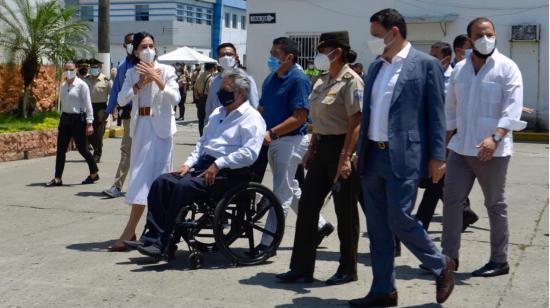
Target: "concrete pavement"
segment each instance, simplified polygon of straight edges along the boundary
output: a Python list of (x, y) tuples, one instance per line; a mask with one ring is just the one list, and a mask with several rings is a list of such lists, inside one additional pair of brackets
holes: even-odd
[[(119, 253), (105, 253), (105, 247), (119, 235), (128, 217), (129, 209), (121, 199), (106, 199), (100, 192), (111, 185), (118, 161), (120, 139), (105, 139), (103, 162), (99, 164), (101, 180), (93, 185), (79, 185), (87, 173), (87, 167), (76, 151), (69, 154), (64, 176), (65, 187), (46, 188), (42, 185), (53, 176), (55, 157), (4, 163), (0, 164), (0, 281), (0, 307), (285, 307), (294, 305), (317, 307), (340, 305), (345, 306), (348, 299), (365, 296), (372, 279), (368, 243), (364, 233), (359, 241), (359, 281), (345, 285), (328, 287), (322, 283), (337, 269), (338, 239), (335, 233), (324, 241), (319, 251), (315, 277), (319, 280), (310, 285), (277, 283), (274, 274), (287, 271), (293, 241), (295, 214), (291, 212), (286, 222), (285, 237), (277, 256), (260, 266), (234, 268), (219, 254), (205, 255), (205, 268), (193, 271), (188, 268), (186, 250), (180, 250), (174, 263), (152, 264), (137, 252)], [(509, 251), (511, 271), (509, 275), (492, 278), (472, 278), (469, 273), (487, 262), (489, 253), (489, 225), (480, 189), (476, 185), (470, 197), (474, 210), (480, 214), (480, 221), (463, 235), (460, 271), (456, 276), (457, 287), (445, 307), (548, 307), (548, 148), (546, 144), (518, 143), (510, 165), (507, 192), (511, 230)], [(403, 249), (403, 256), (396, 259), (396, 272), (400, 306), (436, 306), (434, 278), (418, 269), (418, 262), (407, 249)], [(180, 124), (175, 139), (174, 166), (181, 164), (192, 149), (198, 136), (196, 122), (187, 121)], [(438, 207), (430, 233), (439, 246), (441, 234), (441, 207)], [(332, 222), (336, 222), (333, 205), (329, 204), (322, 212)], [(187, 104), (187, 117), (194, 119), (194, 106)], [(361, 231), (365, 232), (364, 217), (361, 217)], [(271, 187), (270, 174), (264, 184)]]

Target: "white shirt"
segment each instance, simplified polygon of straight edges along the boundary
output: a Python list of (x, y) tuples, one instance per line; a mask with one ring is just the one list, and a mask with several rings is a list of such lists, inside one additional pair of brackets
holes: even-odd
[(230, 169), (236, 169), (250, 166), (257, 160), (263, 142), (266, 129), (266, 125), (260, 113), (254, 108), (247, 101), (237, 108), (228, 114), (223, 106), (214, 110), (209, 119), (209, 123), (205, 126), (203, 135), (198, 141), (194, 151), (190, 155), (185, 163), (189, 167), (193, 167), (198, 161), (201, 156), (207, 155), (217, 158), (215, 162), (219, 169), (229, 168)]
[(486, 138), (492, 136), (497, 127), (510, 130), (497, 147), (494, 156), (499, 157), (511, 156), (513, 148), (513, 140), (511, 131), (523, 130), (526, 126), (526, 122), (520, 120), (523, 106), (523, 86), (521, 72), (513, 61), (495, 50), (493, 54), (489, 57), (476, 76), (471, 58), (467, 58), (456, 65), (451, 78), (445, 104), (447, 126), (447, 130), (457, 129), (457, 133), (451, 139), (448, 148), (459, 154), (467, 156), (477, 156), (479, 149), (475, 147)]
[(444, 92), (446, 96), (447, 92), (451, 76), (453, 71), (453, 68), (450, 64), (444, 73)]
[[(208, 122), (210, 116), (215, 109), (221, 106), (221, 104), (218, 98), (217, 93), (220, 89), (223, 74), (220, 74), (214, 78), (208, 92), (206, 105), (205, 110), (205, 126)], [(259, 97), (256, 84), (254, 78), (248, 74), (248, 78), (250, 82), (250, 90), (248, 94), (248, 100), (251, 105), (255, 108), (257, 108), (259, 103)]]
[(381, 57), (383, 63), (377, 75), (372, 88), (370, 112), (370, 118), (368, 132), (368, 136), (370, 140), (382, 142), (388, 141), (388, 129), (389, 111), (394, 89), (402, 69), (404, 61), (407, 57), (411, 48), (411, 44), (408, 42), (406, 46), (397, 54), (393, 57), (391, 63)]
[(72, 83), (70, 84), (66, 81), (62, 84), (60, 92), (61, 92), (61, 110), (65, 113), (76, 114), (86, 112), (86, 119), (87, 123), (92, 123), (94, 118), (93, 113), (90, 93), (89, 88), (85, 81), (77, 77), (76, 76)]

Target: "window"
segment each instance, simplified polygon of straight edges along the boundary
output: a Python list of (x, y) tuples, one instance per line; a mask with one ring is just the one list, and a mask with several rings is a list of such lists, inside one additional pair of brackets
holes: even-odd
[(176, 15), (177, 21), (184, 21), (185, 10), (185, 6), (181, 3), (177, 3), (176, 8)]
[(186, 20), (189, 23), (194, 23), (194, 7), (189, 5), (185, 7), (187, 8), (186, 11), (187, 11)]
[(206, 24), (208, 25), (212, 25), (212, 9), (207, 9), (206, 12)]
[(195, 14), (196, 19), (195, 19), (197, 24), (202, 24), (203, 20), (203, 9), (201, 8), (196, 8), (196, 16)]
[(94, 6), (90, 5), (83, 5), (81, 6), (80, 7), (80, 20), (92, 22), (94, 21)]
[(246, 28), (246, 16), (242, 15), (241, 18), (241, 29), (245, 30)]
[(135, 20), (138, 21), (148, 21), (149, 19), (149, 5), (135, 5)]
[(238, 15), (234, 14), (232, 16), (232, 28), (236, 29), (237, 27), (237, 16)]
[(309, 34), (290, 34), (289, 38), (297, 42), (300, 53), (300, 55), (298, 58), (298, 63), (303, 67), (307, 67), (307, 61), (309, 60), (313, 61), (317, 52), (316, 49), (319, 43), (320, 35), (318, 34)]
[(227, 13), (225, 15), (225, 26), (226, 28), (230, 28), (230, 15), (231, 14)]

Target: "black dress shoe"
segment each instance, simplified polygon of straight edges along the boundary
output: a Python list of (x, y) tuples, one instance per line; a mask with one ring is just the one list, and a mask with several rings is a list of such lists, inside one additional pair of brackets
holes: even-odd
[(53, 179), (44, 185), (47, 187), (62, 186), (63, 184), (61, 180), (60, 181), (56, 181), (56, 179)]
[(445, 302), (451, 294), (454, 288), (454, 275), (453, 271), (456, 267), (454, 260), (447, 256), (444, 256), (446, 263), (445, 267), (442, 271), (439, 276), (436, 277), (436, 299), (437, 303), (441, 304)]
[[(452, 258), (455, 263), (455, 268), (454, 270), (455, 272), (458, 271), (459, 265), (459, 259), (455, 258)], [(419, 267), (421, 269), (428, 272), (432, 272), (431, 269), (430, 269), (422, 264), (420, 264)]]
[(396, 290), (391, 293), (387, 294), (378, 294), (374, 295), (369, 293), (367, 296), (362, 298), (351, 300), (348, 302), (350, 306), (357, 307), (392, 307), (397, 306), (398, 302), (398, 295)]
[(148, 245), (150, 246), (139, 246), (138, 245), (137, 250), (144, 255), (156, 258), (160, 258), (162, 256), (162, 252), (161, 249), (153, 245)]
[(350, 282), (359, 280), (358, 279), (357, 274), (344, 274), (336, 272), (331, 278), (329, 278), (326, 282), (327, 285), (337, 285), (344, 284)]
[(92, 184), (99, 180), (99, 175), (96, 175), (95, 179), (90, 176), (88, 176), (85, 180), (80, 183), (83, 184)]
[(318, 230), (317, 247), (320, 245), (324, 238), (329, 236), (334, 230), (335, 229), (333, 225), (331, 223), (327, 222), (325, 225)]
[(463, 213), (463, 227), (462, 232), (466, 232), (464, 231), (471, 225), (478, 221), (479, 218), (477, 214), (471, 210), (465, 210)]
[(305, 283), (312, 283), (313, 281), (313, 275), (311, 274), (307, 274), (299, 272), (294, 270), (291, 270), (285, 273), (276, 275), (276, 276), (280, 281), (281, 282), (286, 283), (290, 283), (297, 282), (301, 280)]
[(486, 264), (482, 267), (476, 271), (472, 272), (472, 276), (477, 277), (490, 277), (502, 275), (505, 275), (509, 273), (509, 265), (507, 262), (503, 263), (499, 263), (490, 261), (490, 262)]

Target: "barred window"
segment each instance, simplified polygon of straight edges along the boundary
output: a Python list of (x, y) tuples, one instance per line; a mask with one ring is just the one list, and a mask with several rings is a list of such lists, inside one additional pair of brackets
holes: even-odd
[(294, 34), (289, 34), (289, 38), (293, 40), (298, 44), (300, 52), (297, 63), (301, 65), (301, 66), (305, 68), (308, 61), (313, 61), (317, 52), (317, 47), (319, 43), (320, 34), (310, 33), (292, 33)]

